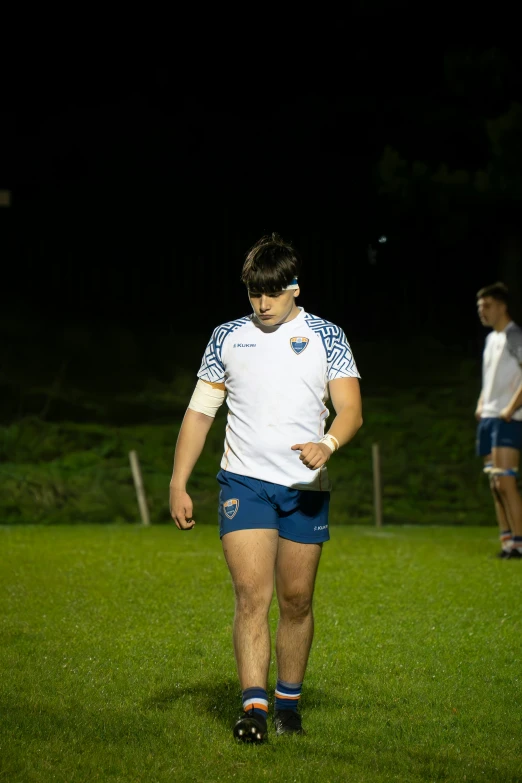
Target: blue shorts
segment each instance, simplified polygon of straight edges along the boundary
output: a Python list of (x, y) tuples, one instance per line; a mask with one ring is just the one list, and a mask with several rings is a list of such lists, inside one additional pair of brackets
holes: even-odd
[(221, 487), (218, 510), (220, 538), (229, 532), (246, 529), (277, 529), (280, 537), (302, 543), (320, 543), (329, 540), (328, 516), (330, 496), (330, 492), (310, 491), (303, 491), (221, 470), (216, 477)]
[(502, 447), (506, 447), (513, 448), (518, 450), (522, 450), (522, 422), (512, 420), (508, 422), (502, 419), (494, 417), (489, 417), (480, 419), (477, 427), (476, 448), (477, 455), (482, 456), (490, 455), (493, 448)]

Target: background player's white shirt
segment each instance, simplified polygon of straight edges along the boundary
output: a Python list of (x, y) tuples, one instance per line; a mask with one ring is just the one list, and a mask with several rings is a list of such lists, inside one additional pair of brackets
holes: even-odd
[[(487, 336), (483, 355), (482, 385), (483, 403), (481, 417), (499, 417), (501, 412), (509, 403), (515, 392), (522, 382), (522, 330), (512, 320), (504, 330), (499, 332), (493, 331)], [(512, 418), (517, 421), (522, 421), (522, 407), (518, 407)]]
[(291, 450), (292, 445), (320, 439), (324, 433), (324, 423), (329, 414), (326, 404), (328, 382), (337, 378), (360, 377), (349, 345), (341, 328), (327, 321), (308, 314), (301, 307), (298, 316), (273, 331), (259, 324), (252, 315), (216, 327), (206, 349), (198, 377), (209, 382), (224, 382), (227, 390), (228, 419), (221, 468), (234, 473), (299, 489), (328, 491), (330, 487), (326, 466), (313, 472), (299, 460), (300, 452)]

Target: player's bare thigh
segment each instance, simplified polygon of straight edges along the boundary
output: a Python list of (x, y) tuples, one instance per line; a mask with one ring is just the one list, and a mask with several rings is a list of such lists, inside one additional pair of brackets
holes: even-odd
[(492, 450), (492, 459), (494, 468), (505, 469), (511, 469), (518, 470), (520, 457), (520, 451), (517, 449), (509, 447), (494, 447)]
[(256, 529), (233, 531), (224, 535), (222, 539), (223, 552), (231, 575), (236, 595), (243, 594), (258, 594), (266, 601), (268, 596), (272, 596), (275, 563), (277, 554), (279, 534), (276, 529)]

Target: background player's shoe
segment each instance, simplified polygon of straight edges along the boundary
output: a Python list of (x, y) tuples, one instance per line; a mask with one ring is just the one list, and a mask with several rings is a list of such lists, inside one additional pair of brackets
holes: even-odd
[(512, 548), (509, 553), (508, 553), (504, 559), (522, 559), (522, 554), (518, 548)]
[(306, 734), (302, 727), (301, 715), (295, 710), (276, 710), (274, 716), (274, 725), (276, 730), (276, 734), (280, 735), (288, 733), (299, 734)]
[(260, 743), (267, 739), (267, 722), (265, 717), (258, 712), (251, 710), (242, 714), (234, 726), (233, 731), (234, 737), (240, 741), (252, 743)]
[(501, 559), (505, 559), (509, 557), (511, 552), (511, 549), (502, 549), (494, 556)]

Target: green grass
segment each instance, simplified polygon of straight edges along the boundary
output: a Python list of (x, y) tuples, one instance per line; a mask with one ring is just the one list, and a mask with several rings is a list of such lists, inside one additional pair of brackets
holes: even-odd
[[(185, 535), (170, 526), (1, 526), (0, 613), (0, 780), (12, 783), (46, 783), (202, 781), (347, 781), (373, 783), (432, 781), (522, 781), (522, 623), (518, 606), (522, 576), (520, 563), (493, 559), (497, 546), (494, 529), (475, 528), (391, 527), (381, 531), (371, 527), (337, 527), (324, 552), (315, 596), (316, 634), (301, 704), (307, 737), (274, 738), (264, 747), (236, 746), (230, 728), (241, 706), (231, 646), (232, 590), (215, 527), (202, 526)], [(269, 688), (274, 689), (275, 670), (272, 665)], [(275, 606), (270, 621), (275, 626)]]

